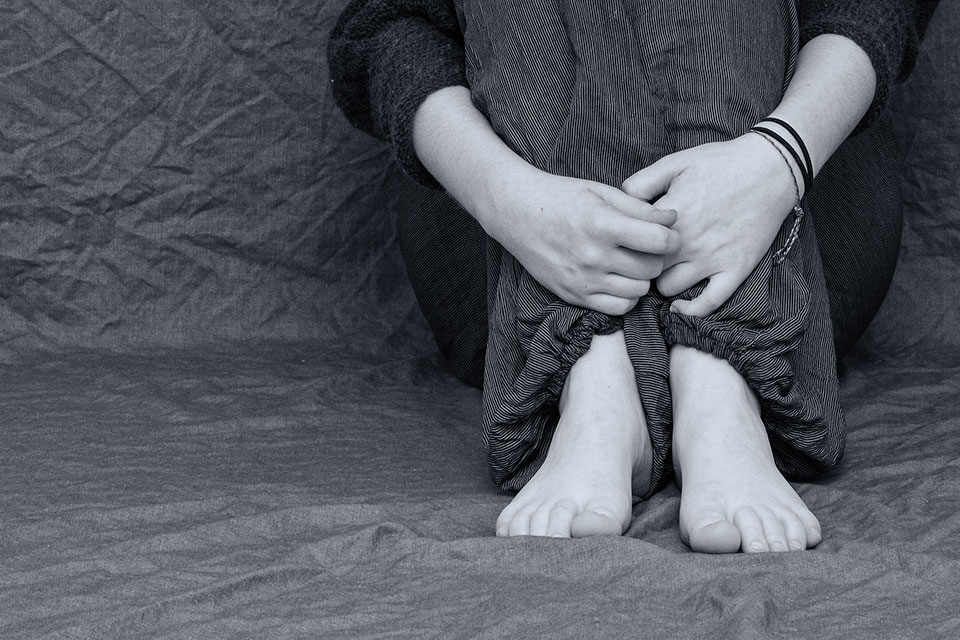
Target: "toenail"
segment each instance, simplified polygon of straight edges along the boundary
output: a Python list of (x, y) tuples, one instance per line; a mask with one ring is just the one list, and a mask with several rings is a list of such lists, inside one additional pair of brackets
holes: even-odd
[(801, 550), (805, 547), (804, 546), (799, 540), (791, 540), (789, 544), (791, 550)]
[(766, 549), (766, 545), (762, 542), (758, 541), (754, 541), (749, 545), (751, 550), (758, 551), (762, 551)]
[(778, 541), (779, 542), (774, 542), (771, 546), (774, 551), (785, 551), (787, 548), (784, 544)]

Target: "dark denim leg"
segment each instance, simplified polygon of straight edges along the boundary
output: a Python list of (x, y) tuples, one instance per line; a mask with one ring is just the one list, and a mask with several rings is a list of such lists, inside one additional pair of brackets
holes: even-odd
[(885, 115), (877, 123), (844, 143), (819, 173), (808, 197), (809, 207), (813, 212), (826, 286), (830, 302), (835, 348), (839, 359), (849, 352), (877, 313), (892, 280), (899, 253), (903, 211), (900, 168), (888, 121)]
[(487, 288), (486, 235), (480, 226), (454, 199), (444, 192), (431, 190), (410, 181), (405, 184), (398, 203), (398, 236), (408, 275), (421, 309), (431, 329), (440, 351), (457, 377), (476, 388), (482, 386), (487, 336)]

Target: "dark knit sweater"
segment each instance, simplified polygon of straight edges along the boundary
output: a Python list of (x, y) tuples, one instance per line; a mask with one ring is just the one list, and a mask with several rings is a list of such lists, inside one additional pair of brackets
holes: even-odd
[[(328, 56), (334, 98), (353, 125), (391, 144), (397, 159), (406, 172), (422, 183), (434, 187), (439, 186), (417, 159), (412, 142), (412, 122), (417, 108), (428, 95), (447, 86), (466, 85), (463, 37), (452, 0), (352, 0), (342, 13), (330, 36)], [(830, 33), (842, 35), (856, 42), (869, 56), (878, 78), (874, 101), (858, 129), (872, 121), (885, 104), (890, 85), (908, 75), (916, 59), (918, 43), (939, 0), (798, 0), (801, 45), (818, 35)]]

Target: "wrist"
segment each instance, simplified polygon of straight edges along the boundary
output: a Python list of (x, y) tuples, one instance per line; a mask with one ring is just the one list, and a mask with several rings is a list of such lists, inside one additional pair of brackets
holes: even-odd
[(787, 154), (783, 153), (773, 141), (756, 132), (750, 132), (744, 136), (748, 141), (753, 155), (761, 165), (757, 173), (759, 187), (767, 191), (777, 204), (769, 208), (770, 214), (780, 216), (781, 220), (786, 218), (792, 208), (798, 201), (798, 191), (802, 191), (802, 175), (795, 163), (787, 159)]
[(787, 121), (771, 116), (751, 128), (751, 132), (759, 134), (775, 148), (788, 166), (799, 171), (801, 180), (796, 183), (796, 193), (798, 202), (804, 193), (811, 187), (814, 173), (812, 161), (805, 143), (796, 130)]
[(542, 172), (511, 152), (499, 154), (488, 163), (484, 163), (484, 170), (479, 172), (475, 177), (469, 198), (470, 202), (465, 205), (488, 235), (502, 244), (508, 244), (510, 238), (516, 235), (517, 225), (523, 225), (522, 216), (529, 206), (525, 199), (535, 190), (534, 186), (542, 176)]
[(770, 178), (779, 179), (791, 201), (795, 203), (800, 201), (805, 194), (806, 184), (804, 170), (800, 160), (790, 153), (786, 143), (762, 131), (753, 129), (746, 136), (753, 138), (758, 151), (762, 145), (763, 149), (759, 152), (765, 155), (767, 165), (772, 173)]

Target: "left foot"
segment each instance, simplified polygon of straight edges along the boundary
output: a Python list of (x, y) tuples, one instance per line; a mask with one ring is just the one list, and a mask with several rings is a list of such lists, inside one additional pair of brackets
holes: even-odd
[(671, 389), (674, 400), (674, 458), (678, 483), (682, 482), (680, 529), (682, 539), (695, 551), (711, 553), (750, 552), (801, 550), (819, 544), (821, 537), (820, 524), (776, 467), (767, 434), (760, 417), (758, 401), (741, 376), (725, 361), (690, 348), (675, 346), (671, 351)]

